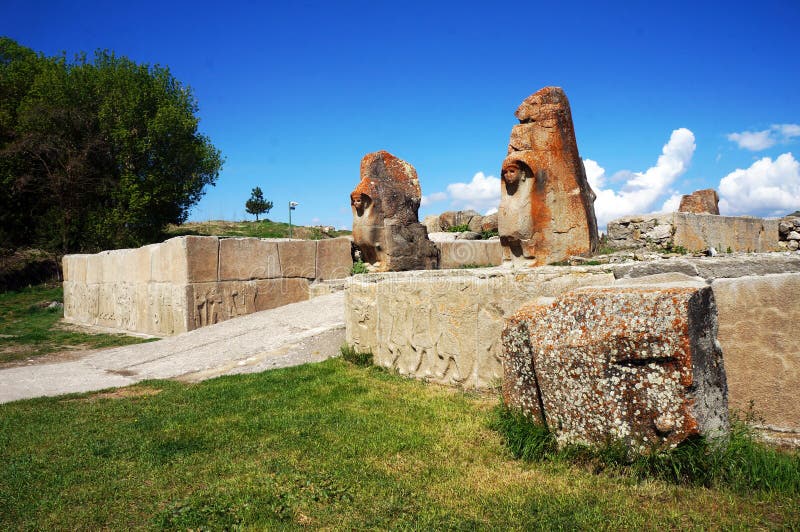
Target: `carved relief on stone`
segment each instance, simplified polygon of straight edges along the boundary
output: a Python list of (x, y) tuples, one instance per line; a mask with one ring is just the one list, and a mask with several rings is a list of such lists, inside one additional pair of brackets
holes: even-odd
[(521, 123), (513, 128), (508, 147), (508, 154), (501, 167), (501, 200), (498, 213), (498, 228), (504, 250), (504, 260), (535, 266), (562, 261), (572, 255), (586, 255), (596, 250), (599, 238), (593, 204), (595, 196), (588, 183), (575, 138), (569, 103), (562, 89), (555, 87), (546, 87), (526, 99), (515, 113)]

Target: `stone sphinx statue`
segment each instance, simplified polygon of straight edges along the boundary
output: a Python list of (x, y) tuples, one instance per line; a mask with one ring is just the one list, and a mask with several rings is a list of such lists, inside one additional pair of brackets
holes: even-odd
[(438, 265), (438, 250), (428, 238), (425, 226), (419, 223), (418, 214), (421, 198), (421, 191), (416, 170), (408, 163), (385, 151), (367, 154), (361, 161), (360, 182), (350, 195), (351, 206), (353, 213), (353, 240), (360, 250), (363, 261), (372, 265), (376, 271), (396, 271), (420, 269), (436, 269)]
[(498, 213), (498, 226), (505, 262), (535, 266), (544, 265), (565, 260), (571, 255), (588, 255), (596, 250), (599, 239), (594, 208), (595, 195), (589, 186), (584, 167), (577, 148), (569, 103), (563, 90), (556, 87), (546, 87), (527, 98), (514, 113), (521, 123), (513, 127), (508, 148), (508, 153), (501, 170), (501, 200)]

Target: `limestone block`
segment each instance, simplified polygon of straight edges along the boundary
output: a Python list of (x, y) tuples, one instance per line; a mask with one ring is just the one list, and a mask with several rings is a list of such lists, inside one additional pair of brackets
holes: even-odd
[(63, 278), (65, 282), (69, 281), (79, 283), (86, 283), (87, 265), (89, 255), (81, 254), (74, 254), (72, 255), (65, 255), (62, 260)]
[(299, 277), (310, 279), (316, 278), (316, 248), (317, 244), (315, 241), (301, 240), (287, 240), (278, 241), (278, 251), (280, 262), (282, 276), (286, 278)]
[(429, 234), (432, 233), (441, 232), (442, 230), (438, 215), (430, 215), (423, 218), (422, 224), (425, 225), (427, 230)]
[[(95, 324), (104, 327), (134, 331), (138, 330), (135, 295), (135, 285), (131, 283), (118, 282), (116, 283), (101, 283), (98, 288), (98, 307)], [(125, 254), (119, 253), (112, 259), (122, 259)]]
[(281, 278), (249, 281), (230, 281), (211, 283), (197, 283), (190, 285), (189, 306), (189, 329), (194, 329), (248, 314), (308, 299), (308, 281), (303, 278)]
[(129, 250), (126, 255), (124, 267), (126, 271), (126, 275), (132, 283), (148, 283), (151, 279), (151, 257), (154, 246), (151, 245)]
[(165, 241), (154, 246), (151, 250), (151, 280), (160, 283), (164, 282), (183, 283), (187, 283), (187, 266), (185, 242), (185, 237), (177, 237)]
[(746, 411), (752, 400), (756, 412), (763, 416), (765, 425), (774, 429), (800, 432), (800, 405), (797, 394), (800, 389), (800, 336), (797, 332), (797, 325), (800, 321), (800, 305), (796, 297), (800, 290), (800, 273), (767, 275), (762, 277), (751, 276), (734, 279), (717, 279), (712, 285), (719, 310), (719, 340), (723, 349), (730, 393), (730, 408)]
[(167, 336), (181, 333), (192, 329), (189, 322), (189, 309), (191, 293), (191, 285), (164, 283), (148, 283), (150, 284), (137, 286), (137, 299), (144, 297), (144, 302), (140, 304), (136, 318), (139, 325), (139, 330), (147, 333)]
[(63, 283), (64, 295), (64, 318), (70, 321), (91, 325), (96, 323), (99, 301), (99, 284), (89, 284), (81, 282), (66, 281)]
[(186, 277), (185, 282), (193, 283), (202, 282), (213, 282), (218, 280), (219, 252), (219, 238), (207, 236), (186, 236), (185, 238), (186, 266)]
[(474, 240), (472, 241), (462, 240), (457, 241), (436, 243), (440, 251), (440, 269), (447, 269), (459, 268), (466, 265), (491, 266), (497, 266), (502, 264), (502, 247), (499, 240)]
[(86, 267), (86, 282), (90, 284), (94, 284), (103, 282), (104, 273), (103, 272), (105, 264), (106, 266), (105, 255), (101, 254), (93, 254), (87, 256)]
[(549, 427), (560, 443), (602, 444), (612, 438), (641, 451), (674, 446), (695, 435), (717, 436), (728, 430), (727, 392), (722, 352), (716, 339), (717, 319), (713, 293), (710, 287), (691, 283), (682, 287), (672, 286), (601, 288), (584, 288), (559, 296), (553, 303), (525, 307), (511, 317), (503, 334), (504, 396), (506, 403), (523, 409)]
[(675, 228), (673, 242), (674, 246), (681, 246), (691, 251), (707, 249), (714, 246), (718, 251), (726, 251), (729, 247), (732, 251), (753, 252), (778, 251), (778, 220), (773, 220), (749, 217), (739, 217), (721, 216), (706, 214), (674, 213), (674, 224)]
[(719, 199), (717, 192), (713, 189), (704, 189), (696, 191), (689, 195), (682, 196), (679, 207), (679, 212), (700, 213), (704, 213), (716, 215), (720, 215), (718, 207)]
[(345, 308), (346, 342), (360, 351), (377, 350), (378, 343), (377, 336), (377, 283), (360, 283), (355, 277), (346, 281), (345, 292)]
[(346, 237), (340, 237), (332, 239), (325, 239), (317, 241), (316, 258), (316, 278), (321, 280), (332, 279), (340, 279), (348, 277), (351, 272), (353, 263), (351, 249), (352, 249), (351, 240)]
[(281, 270), (277, 242), (255, 238), (226, 238), (219, 241), (219, 281), (239, 280), (268, 279), (281, 277)]

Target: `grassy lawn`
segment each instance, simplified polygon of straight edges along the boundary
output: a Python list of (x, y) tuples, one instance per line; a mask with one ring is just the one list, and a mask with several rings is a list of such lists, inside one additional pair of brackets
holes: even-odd
[(402, 378), (373, 368), (356, 367), (338, 358), (327, 362), (252, 375), (220, 378), (192, 385), (168, 381), (152, 381), (112, 392), (30, 400), (0, 406), (0, 529), (206, 529), (245, 528), (291, 529), (305, 527), (329, 529), (593, 529), (776, 528), (800, 526), (800, 501), (797, 496), (756, 491), (749, 493), (674, 485), (657, 480), (641, 480), (558, 461), (530, 463), (514, 459), (490, 426), (496, 401)]
[[(289, 236), (289, 223), (275, 222), (266, 219), (258, 222), (250, 221), (235, 222), (231, 221), (212, 221), (187, 223), (179, 226), (169, 225), (166, 231), (168, 239), (175, 236), (192, 235), (240, 237), (275, 238), (285, 238)], [(342, 236), (352, 234), (345, 230), (331, 232), (327, 237), (319, 228), (292, 225), (292, 238), (319, 240), (324, 238)]]
[(47, 308), (51, 302), (63, 303), (63, 292), (60, 285), (53, 286), (41, 285), (14, 292), (0, 293), (0, 364), (18, 361), (59, 352), (90, 349), (96, 349), (142, 342), (147, 340), (119, 334), (89, 334), (71, 331), (61, 326), (58, 321), (63, 317), (63, 307)]

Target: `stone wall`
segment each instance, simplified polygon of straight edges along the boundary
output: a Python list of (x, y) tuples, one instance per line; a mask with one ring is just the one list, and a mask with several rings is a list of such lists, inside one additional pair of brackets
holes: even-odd
[(400, 373), (428, 379), (440, 383), (461, 385), (472, 388), (487, 387), (501, 379), (500, 338), (505, 318), (522, 306), (540, 297), (552, 297), (580, 286), (612, 284), (614, 279), (613, 273), (582, 268), (544, 268), (515, 271), (496, 268), (452, 271), (423, 271), (388, 274), (369, 274), (352, 277), (346, 284), (346, 319), (347, 341), (358, 349), (372, 350), (376, 364), (397, 369)]
[(352, 267), (350, 239), (345, 238), (311, 241), (281, 239), (227, 238), (187, 236), (135, 249), (112, 250), (92, 255), (68, 255), (63, 258), (65, 319), (77, 323), (156, 335), (173, 335), (242, 315), (279, 306), (309, 298), (309, 286), (312, 281), (347, 277)]
[(651, 247), (658, 249), (672, 249), (681, 247), (689, 251), (701, 251), (713, 247), (719, 252), (766, 252), (779, 250), (778, 220), (741, 216), (737, 217), (676, 212), (677, 213), (638, 215), (628, 216), (609, 222), (607, 229), (609, 245), (614, 248)]
[(500, 335), (506, 319), (521, 307), (584, 286), (627, 286), (640, 283), (672, 282), (690, 277), (710, 283), (719, 307), (719, 337), (728, 376), (732, 408), (744, 409), (752, 398), (766, 425), (800, 438), (800, 410), (791, 397), (800, 386), (800, 348), (793, 324), (800, 320), (800, 305), (794, 297), (800, 287), (800, 255), (769, 254), (706, 258), (685, 258), (641, 263), (580, 267), (543, 267), (532, 269), (493, 268), (469, 270), (358, 275), (346, 281), (346, 316), (347, 342), (359, 349), (373, 351), (375, 364), (397, 369), (400, 373), (441, 383), (483, 389), (499, 384), (502, 376)]

